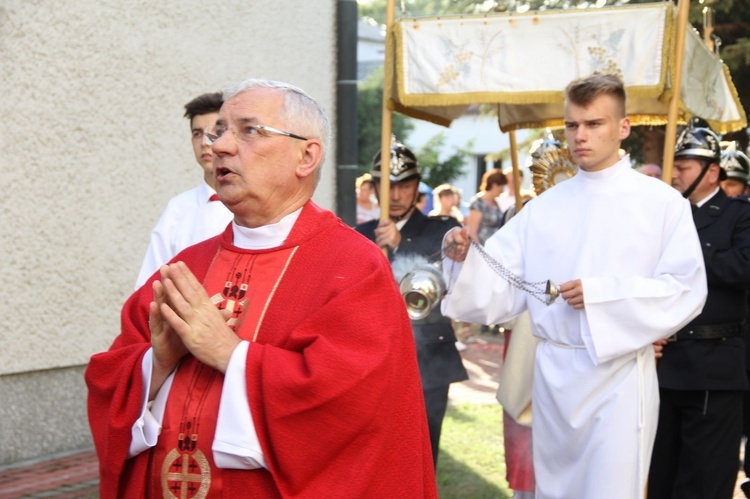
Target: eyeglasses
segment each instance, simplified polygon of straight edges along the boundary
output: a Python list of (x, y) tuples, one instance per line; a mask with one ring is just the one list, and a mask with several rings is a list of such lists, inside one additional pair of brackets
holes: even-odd
[(201, 145), (206, 144), (210, 146), (212, 142), (208, 138), (206, 135), (210, 129), (209, 127), (205, 127), (201, 129), (196, 128), (192, 130), (192, 140), (200, 140)]
[(239, 129), (233, 126), (228, 127), (222, 126), (218, 126), (211, 132), (205, 132), (205, 135), (209, 142), (212, 144), (222, 137), (227, 130), (230, 130), (236, 139), (246, 142), (252, 142), (256, 140), (260, 137), (268, 137), (272, 134), (284, 135), (296, 139), (305, 141), (309, 139), (298, 135), (268, 126), (259, 124), (243, 124)]

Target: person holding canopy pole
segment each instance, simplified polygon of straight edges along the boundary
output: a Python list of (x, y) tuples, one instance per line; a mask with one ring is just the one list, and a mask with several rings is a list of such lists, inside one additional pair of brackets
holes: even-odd
[[(425, 285), (422, 281), (413, 288), (409, 285), (413, 272), (426, 272), (439, 277), (441, 272), (434, 260), (439, 260), (442, 239), (447, 231), (461, 225), (455, 218), (448, 216), (426, 216), (415, 208), (421, 172), (416, 156), (401, 143), (395, 142), (389, 147), (391, 160), (385, 175), (390, 185), (390, 199), (383, 198), (376, 188), (381, 204), (387, 200), (390, 212), (388, 218), (381, 220), (373, 220), (357, 225), (354, 229), (385, 250), (404, 297), (412, 290), (422, 295)], [(442, 424), (447, 407), (450, 384), (469, 379), (456, 346), (457, 339), (451, 321), (440, 313), (438, 303), (434, 302), (419, 313), (409, 310), (424, 398), (434, 466), (437, 464)], [(382, 160), (387, 154), (379, 152), (374, 156), (372, 174), (375, 179), (381, 176)]]

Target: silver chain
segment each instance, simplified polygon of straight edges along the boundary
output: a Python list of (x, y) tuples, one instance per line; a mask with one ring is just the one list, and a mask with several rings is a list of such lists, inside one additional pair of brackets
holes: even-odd
[[(480, 243), (473, 239), (470, 239), (470, 243), (478, 252), (491, 269), (499, 276), (514, 287), (528, 293), (533, 297), (543, 303), (548, 304), (545, 298), (547, 281), (530, 282), (523, 279), (509, 270), (487, 253)], [(450, 249), (451, 246), (457, 244), (453, 242), (445, 249)]]

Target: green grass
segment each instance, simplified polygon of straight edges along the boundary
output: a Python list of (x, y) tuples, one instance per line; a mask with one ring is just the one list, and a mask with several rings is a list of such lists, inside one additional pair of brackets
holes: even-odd
[(505, 476), (505, 468), (502, 421), (502, 408), (498, 405), (480, 405), (467, 404), (449, 408), (443, 423), (437, 473), (438, 492), (441, 499), (499, 499), (512, 497)]

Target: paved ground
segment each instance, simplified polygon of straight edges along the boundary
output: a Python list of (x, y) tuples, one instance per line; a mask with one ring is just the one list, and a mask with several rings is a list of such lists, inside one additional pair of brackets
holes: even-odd
[[(97, 464), (95, 454), (91, 449), (85, 451), (22, 463), (10, 467), (0, 468), (0, 499), (27, 498), (49, 498), (62, 499), (85, 498), (98, 498)], [(452, 404), (496, 404), (495, 393), (501, 368), (502, 336), (476, 335), (464, 339), (468, 348), (461, 353), (471, 378), (463, 383), (452, 384), (450, 391), (450, 400)], [(744, 495), (738, 487), (734, 495), (734, 499), (745, 499)], [(738, 484), (744, 479), (744, 475), (740, 472)]]
[(93, 451), (84, 451), (56, 457), (49, 459), (29, 462), (5, 469), (0, 469), (0, 498), (6, 499), (15, 498), (42, 498), (53, 497), (57, 499), (90, 498), (98, 498), (98, 474), (96, 457)]
[(502, 365), (502, 354), (504, 341), (502, 335), (474, 335), (464, 340), (467, 349), (461, 352), (465, 367), (469, 373), (470, 379), (464, 382), (452, 384), (449, 393), (450, 402), (454, 404), (468, 403), (477, 404), (498, 404), (495, 397)]

